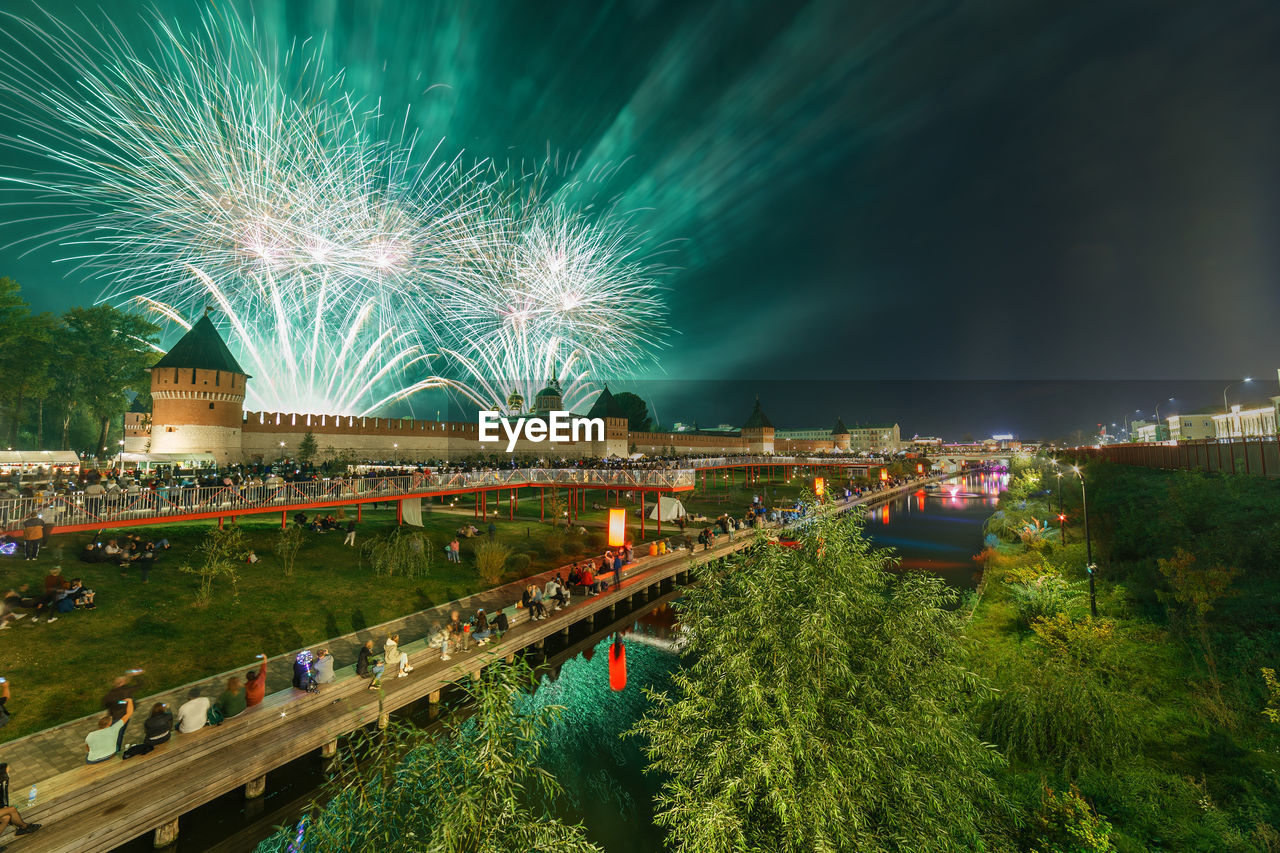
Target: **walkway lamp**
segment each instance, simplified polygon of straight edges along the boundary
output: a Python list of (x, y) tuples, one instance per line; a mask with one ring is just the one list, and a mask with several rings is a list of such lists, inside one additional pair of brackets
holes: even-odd
[(1073, 465), (1072, 470), (1080, 479), (1082, 494), (1082, 508), (1086, 546), (1087, 571), (1089, 575), (1091, 615), (1096, 618), (1098, 614), (1096, 602), (1095, 572), (1096, 567), (1092, 558), (1091, 540), (1087, 507), (1087, 495), (1085, 479), (1078, 465)]
[(607, 527), (607, 542), (609, 548), (622, 547), (625, 543), (625, 507), (609, 508)]
[[(1228, 390), (1237, 385), (1251, 383), (1251, 377), (1246, 377), (1241, 380), (1229, 384), (1224, 388), (1223, 392), (1224, 414), (1230, 416), (1230, 409), (1227, 398), (1227, 394)], [(1229, 437), (1231, 434), (1231, 425), (1229, 417), (1226, 421), (1227, 433)], [(1241, 428), (1241, 433), (1244, 431)]]

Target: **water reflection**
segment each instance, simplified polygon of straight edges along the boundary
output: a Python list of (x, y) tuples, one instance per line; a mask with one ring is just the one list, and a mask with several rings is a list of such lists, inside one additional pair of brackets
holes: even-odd
[(973, 589), (978, 581), (973, 558), (983, 547), (982, 525), (993, 512), (999, 496), (1009, 481), (1007, 472), (988, 472), (964, 475), (925, 487), (901, 496), (868, 512), (867, 533), (876, 544), (893, 548), (898, 552), (901, 568), (933, 570), (959, 589)]

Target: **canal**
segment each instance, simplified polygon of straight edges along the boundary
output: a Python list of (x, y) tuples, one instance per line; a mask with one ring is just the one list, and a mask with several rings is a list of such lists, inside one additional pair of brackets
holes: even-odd
[[(584, 821), (590, 838), (609, 853), (649, 853), (662, 848), (662, 833), (653, 823), (652, 804), (661, 780), (643, 772), (644, 762), (638, 741), (618, 737), (645, 712), (644, 688), (667, 689), (678, 660), (679, 631), (670, 601), (663, 601), (620, 620), (610, 628), (627, 631), (628, 689), (618, 694), (608, 689), (607, 640), (579, 625), (564, 648), (550, 651), (541, 686), (524, 701), (565, 707), (545, 755), (547, 766), (566, 786), (568, 819)], [(974, 589), (978, 579), (973, 558), (983, 547), (982, 527), (1006, 481), (1006, 474), (990, 473), (963, 476), (901, 496), (867, 512), (866, 530), (876, 544), (896, 550), (902, 568), (935, 571), (960, 590)], [(277, 826), (293, 824), (324, 782), (324, 760), (311, 755), (268, 773), (266, 797), (246, 802), (239, 791), (232, 792), (183, 817), (179, 841), (167, 853), (238, 853), (251, 850)], [(118, 849), (117, 853), (146, 853), (153, 850), (150, 833)], [(406, 709), (403, 715), (422, 725), (433, 725), (426, 703)]]

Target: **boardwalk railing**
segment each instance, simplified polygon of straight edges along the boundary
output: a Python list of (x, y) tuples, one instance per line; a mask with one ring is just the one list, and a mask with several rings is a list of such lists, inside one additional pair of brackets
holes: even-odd
[(1131, 443), (1079, 448), (1075, 451), (1083, 456), (1125, 464), (1168, 469), (1190, 470), (1211, 473), (1235, 473), (1268, 476), (1280, 476), (1280, 438), (1273, 436), (1211, 439), (1149, 443)]

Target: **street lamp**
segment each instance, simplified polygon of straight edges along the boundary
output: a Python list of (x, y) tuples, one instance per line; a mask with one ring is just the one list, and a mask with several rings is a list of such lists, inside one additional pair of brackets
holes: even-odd
[(1096, 568), (1092, 558), (1091, 541), (1087, 505), (1087, 496), (1085, 479), (1078, 465), (1073, 465), (1072, 470), (1080, 479), (1082, 494), (1082, 510), (1086, 543), (1087, 571), (1089, 575), (1090, 601), (1091, 615), (1096, 618), (1098, 614), (1096, 602), (1095, 573)]
[[(1157, 402), (1155, 406), (1155, 422), (1156, 426), (1155, 433), (1156, 442), (1160, 440), (1160, 423), (1161, 423), (1159, 411), (1161, 403)], [(1173, 402), (1175, 398), (1173, 397), (1169, 397), (1166, 402)]]
[(1237, 385), (1251, 383), (1251, 377), (1246, 377), (1241, 380), (1229, 384), (1224, 388), (1223, 392), (1224, 414), (1228, 416), (1225, 422), (1227, 427), (1228, 437), (1231, 435), (1230, 409), (1227, 398), (1227, 393), (1229, 389)]
[(398, 464), (398, 443), (393, 443), (394, 453), (394, 461), (397, 466)]

